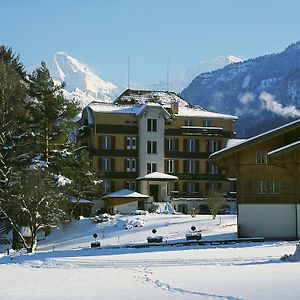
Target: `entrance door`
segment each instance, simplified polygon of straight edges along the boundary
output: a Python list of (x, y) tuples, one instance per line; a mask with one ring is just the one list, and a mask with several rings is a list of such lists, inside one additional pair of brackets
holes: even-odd
[(150, 196), (153, 196), (154, 201), (157, 202), (158, 200), (158, 192), (159, 188), (158, 190), (159, 186), (157, 185), (150, 185)]

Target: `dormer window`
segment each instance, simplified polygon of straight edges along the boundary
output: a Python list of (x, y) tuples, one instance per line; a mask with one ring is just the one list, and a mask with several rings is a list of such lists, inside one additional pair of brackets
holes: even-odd
[(257, 151), (256, 154), (256, 164), (267, 164), (267, 151)]
[(192, 119), (186, 119), (185, 122), (185, 126), (193, 126), (193, 124)]

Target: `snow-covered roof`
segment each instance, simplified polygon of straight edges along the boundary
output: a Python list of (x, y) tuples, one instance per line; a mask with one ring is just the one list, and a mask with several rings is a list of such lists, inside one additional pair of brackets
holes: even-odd
[(239, 118), (238, 117), (230, 115), (223, 114), (212, 112), (207, 111), (201, 108), (193, 107), (187, 107), (179, 106), (178, 109), (178, 113), (174, 115), (176, 116), (193, 117), (201, 117), (209, 119), (217, 119), (215, 118), (222, 119), (227, 119), (236, 120)]
[(131, 190), (125, 189), (123, 189), (109, 194), (104, 196), (103, 198), (147, 198), (150, 196), (142, 194), (141, 194), (137, 192)]
[(235, 150), (248, 145), (253, 142), (257, 142), (265, 138), (271, 137), (277, 134), (281, 134), (284, 130), (292, 129), (295, 127), (300, 127), (300, 119), (294, 121), (266, 132), (253, 137), (245, 140), (242, 142), (232, 146), (232, 147), (225, 148), (215, 152), (209, 156), (212, 158), (215, 158), (225, 153), (230, 152), (232, 151), (230, 150)]
[(158, 103), (162, 105), (169, 105), (177, 102), (179, 106), (190, 106), (190, 104), (174, 92), (164, 91), (137, 90), (134, 90), (128, 89), (122, 93), (113, 103), (116, 104), (132, 104), (132, 105), (149, 103), (151, 102)]
[(268, 151), (268, 156), (270, 156), (270, 157), (278, 155), (284, 153), (282, 152), (287, 152), (289, 150), (296, 148), (300, 146), (300, 140), (299, 140), (295, 142), (281, 147), (273, 150), (269, 152)]
[(246, 141), (246, 139), (229, 139), (226, 144), (226, 148), (228, 148), (233, 147)]
[(72, 203), (76, 203), (79, 202), (77, 203), (88, 204), (93, 204), (93, 201), (90, 200), (85, 198), (80, 198), (78, 202), (78, 198), (74, 197), (71, 197), (70, 200)]
[(178, 180), (178, 177), (173, 175), (168, 174), (159, 172), (148, 173), (147, 175), (136, 178), (138, 180)]

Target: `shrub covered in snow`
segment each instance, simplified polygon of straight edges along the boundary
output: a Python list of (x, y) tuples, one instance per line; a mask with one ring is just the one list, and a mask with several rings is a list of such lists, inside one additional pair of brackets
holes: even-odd
[(144, 226), (146, 222), (145, 221), (138, 218), (136, 219), (127, 219), (125, 226), (124, 224), (124, 229), (132, 229), (134, 227), (142, 227)]
[(281, 257), (281, 260), (285, 261), (296, 262), (300, 262), (300, 242), (296, 244), (296, 249), (294, 254), (289, 255), (285, 254), (285, 255)]
[(131, 212), (131, 215), (146, 215), (149, 213), (147, 211), (141, 210), (135, 210)]
[(104, 214), (98, 215), (96, 215), (93, 219), (94, 222), (99, 223), (107, 222), (111, 221), (115, 219), (115, 217), (109, 214), (105, 213)]

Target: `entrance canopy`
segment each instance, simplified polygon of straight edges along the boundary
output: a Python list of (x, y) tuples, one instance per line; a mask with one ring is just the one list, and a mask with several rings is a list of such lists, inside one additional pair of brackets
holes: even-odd
[(136, 180), (140, 180), (155, 181), (163, 181), (178, 180), (178, 177), (173, 175), (168, 174), (159, 172), (148, 173), (147, 175), (136, 178)]
[(111, 206), (120, 205), (132, 202), (138, 201), (142, 201), (148, 199), (149, 197), (148, 195), (142, 194), (131, 190), (125, 189), (108, 194), (103, 197), (106, 201), (106, 205)]

